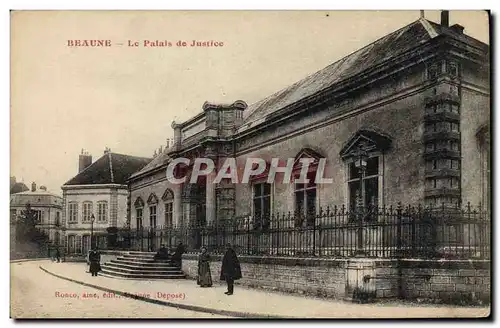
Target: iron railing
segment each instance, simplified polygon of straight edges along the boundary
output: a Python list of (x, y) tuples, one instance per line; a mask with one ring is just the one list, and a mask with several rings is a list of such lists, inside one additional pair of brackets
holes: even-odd
[(124, 229), (119, 230), (117, 248), (134, 250), (155, 251), (163, 244), (172, 250), (181, 241), (189, 252), (197, 252), (201, 246), (207, 246), (212, 253), (222, 253), (227, 242), (231, 244), (240, 255), (282, 256), (295, 257), (349, 257), (358, 256), (388, 258), (473, 258), (490, 259), (490, 213), (469, 204), (464, 207), (442, 205), (438, 207), (408, 206), (371, 207), (350, 210), (343, 206), (321, 208), (314, 217), (304, 217), (290, 213), (278, 213), (267, 218), (238, 217), (222, 222), (210, 222), (203, 226), (185, 225), (178, 225)]

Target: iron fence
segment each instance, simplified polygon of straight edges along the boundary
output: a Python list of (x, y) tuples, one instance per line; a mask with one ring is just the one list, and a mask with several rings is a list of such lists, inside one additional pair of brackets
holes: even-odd
[(181, 241), (190, 253), (197, 251), (204, 245), (213, 253), (222, 253), (226, 244), (230, 242), (240, 255), (304, 257), (348, 257), (359, 256), (386, 258), (473, 258), (490, 259), (490, 213), (469, 204), (464, 207), (450, 207), (443, 205), (439, 207), (407, 206), (358, 208), (350, 210), (343, 206), (321, 208), (316, 215), (307, 217), (291, 213), (279, 213), (268, 217), (256, 218), (248, 216), (236, 217), (231, 220), (211, 222), (203, 226), (187, 225), (176, 225), (156, 227), (143, 227), (119, 230), (118, 235), (119, 247), (126, 249), (154, 251), (162, 245), (172, 249)]

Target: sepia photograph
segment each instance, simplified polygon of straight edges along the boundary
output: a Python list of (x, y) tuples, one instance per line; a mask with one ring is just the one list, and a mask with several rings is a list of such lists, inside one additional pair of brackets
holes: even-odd
[(354, 10), (211, 11), (138, 10), (10, 10), (10, 319), (415, 319), (488, 318), (491, 314), (492, 233), (491, 126), (491, 12), (484, 10)]

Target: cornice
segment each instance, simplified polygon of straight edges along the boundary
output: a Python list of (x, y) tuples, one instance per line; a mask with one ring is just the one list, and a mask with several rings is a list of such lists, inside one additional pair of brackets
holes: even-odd
[(117, 184), (93, 184), (91, 185), (65, 185), (61, 186), (62, 191), (63, 190), (67, 190), (86, 189), (106, 189), (123, 188), (127, 188), (127, 185)]

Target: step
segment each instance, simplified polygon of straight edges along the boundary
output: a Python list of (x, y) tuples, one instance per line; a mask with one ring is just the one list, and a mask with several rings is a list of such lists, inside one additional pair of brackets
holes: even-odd
[(136, 255), (134, 254), (141, 255), (151, 255), (151, 254), (155, 255), (156, 253), (157, 252), (153, 252), (139, 251), (128, 251), (127, 253), (130, 255)]
[(164, 271), (173, 270), (179, 270), (179, 268), (175, 266), (166, 264), (161, 264), (153, 266), (144, 266), (135, 264), (116, 262), (106, 262), (105, 265), (108, 265), (116, 267), (140, 270), (146, 269), (147, 270), (166, 270)]
[(161, 266), (174, 266), (172, 262), (170, 261), (150, 261), (146, 262), (142, 260), (138, 260), (122, 259), (119, 258), (111, 260), (111, 262), (116, 263), (127, 264), (131, 265), (144, 266), (150, 267)]
[(113, 265), (108, 264), (104, 264), (100, 267), (110, 269), (116, 271), (128, 273), (141, 273), (162, 274), (166, 274), (183, 272), (177, 268), (167, 269), (167, 270), (160, 268), (153, 268), (149, 269), (141, 268), (133, 268), (121, 267)]
[[(124, 277), (111, 274), (103, 273), (102, 271), (97, 274), (100, 276), (106, 277), (112, 279), (128, 280), (132, 280), (143, 281), (144, 279), (143, 277), (137, 278)], [(162, 277), (164, 278), (148, 278), (149, 281), (163, 281), (172, 278), (168, 278)]]
[(154, 259), (155, 254), (125, 254), (120, 257), (129, 258), (146, 259)]
[(166, 274), (156, 274), (150, 273), (145, 274), (143, 273), (128, 273), (111, 270), (108, 268), (103, 267), (101, 272), (108, 275), (127, 278), (150, 279), (185, 279), (186, 277), (184, 273)]

